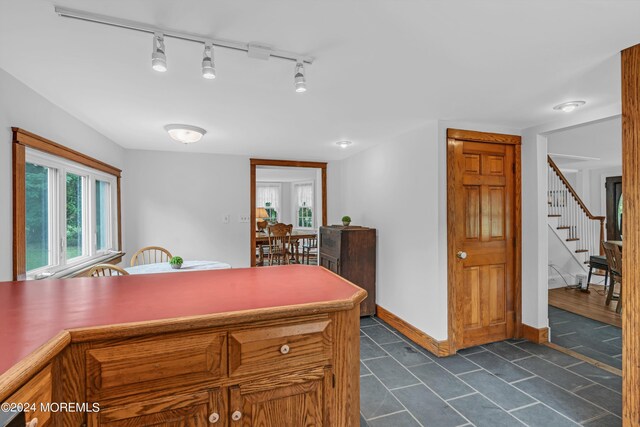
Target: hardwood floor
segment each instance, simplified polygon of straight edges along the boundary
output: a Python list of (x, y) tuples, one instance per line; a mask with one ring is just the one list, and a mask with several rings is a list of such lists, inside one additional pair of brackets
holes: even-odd
[(615, 312), (617, 301), (612, 301), (608, 308), (605, 304), (606, 297), (604, 293), (603, 286), (590, 284), (590, 293), (585, 293), (575, 289), (571, 289), (561, 288), (549, 290), (549, 296), (548, 301), (549, 305), (605, 323), (618, 327), (622, 327), (622, 319), (621, 315)]

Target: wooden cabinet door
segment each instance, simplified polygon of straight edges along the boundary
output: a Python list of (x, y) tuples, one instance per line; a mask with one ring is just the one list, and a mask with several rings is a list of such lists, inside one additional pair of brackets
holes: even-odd
[(227, 389), (218, 389), (213, 391), (167, 397), (150, 400), (131, 398), (132, 403), (125, 405), (103, 408), (98, 412), (89, 415), (89, 427), (105, 426), (112, 427), (147, 427), (156, 426), (179, 427), (224, 427), (228, 426), (228, 420)]
[(319, 371), (319, 375), (296, 379), (292, 378), (286, 383), (274, 384), (277, 380), (262, 385), (250, 384), (232, 387), (230, 394), (230, 427), (318, 427), (331, 425), (329, 418), (330, 398), (332, 387), (332, 376), (330, 368)]
[(335, 258), (325, 254), (321, 253), (320, 256), (320, 266), (321, 266), (337, 274), (340, 274), (340, 260), (339, 258)]

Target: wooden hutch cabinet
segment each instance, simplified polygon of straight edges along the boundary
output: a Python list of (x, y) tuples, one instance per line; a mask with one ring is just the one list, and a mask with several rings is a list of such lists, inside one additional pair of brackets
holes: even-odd
[(376, 311), (375, 285), (376, 281), (376, 230), (372, 228), (355, 226), (329, 226), (320, 228), (320, 240), (319, 259), (320, 265), (341, 276), (367, 291), (368, 296), (360, 305), (360, 316), (366, 316), (375, 315)]

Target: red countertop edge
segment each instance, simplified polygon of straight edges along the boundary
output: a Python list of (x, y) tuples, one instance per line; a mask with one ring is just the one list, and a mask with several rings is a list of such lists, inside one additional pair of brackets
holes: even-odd
[[(319, 275), (333, 286), (341, 287), (342, 298), (319, 300), (290, 304), (272, 305), (241, 310), (220, 311), (183, 316), (165, 317), (129, 322), (100, 323), (93, 325), (74, 327), (66, 327), (62, 325), (47, 339), (43, 339), (39, 346), (18, 360), (13, 360), (11, 366), (0, 374), (0, 401), (6, 399), (62, 351), (72, 342), (78, 342), (143, 335), (149, 333), (173, 332), (211, 327), (234, 323), (273, 319), (289, 315), (307, 315), (352, 309), (366, 298), (366, 292), (345, 279), (321, 267), (293, 265), (287, 266), (252, 269), (220, 270), (184, 273), (141, 275), (98, 279), (103, 283), (98, 284), (91, 278), (68, 279), (56, 281), (47, 281), (48, 285), (73, 280), (76, 287), (82, 281), (93, 286), (107, 286), (103, 282), (123, 282), (130, 285), (148, 280), (156, 280), (161, 277), (165, 283), (170, 275), (174, 279), (198, 279), (195, 275), (202, 276), (210, 276), (222, 271), (240, 275), (260, 276), (274, 272), (279, 276), (289, 273)], [(38, 286), (38, 281), (0, 283), (0, 291), (2, 286)]]

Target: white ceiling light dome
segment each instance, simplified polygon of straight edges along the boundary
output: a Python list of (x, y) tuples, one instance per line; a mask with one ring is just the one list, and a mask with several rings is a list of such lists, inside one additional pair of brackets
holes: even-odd
[(343, 140), (336, 143), (337, 146), (343, 149), (345, 149), (352, 145), (352, 142), (347, 140)]
[(553, 109), (556, 110), (562, 111), (568, 113), (573, 111), (577, 108), (587, 103), (586, 102), (581, 100), (577, 101), (573, 101), (565, 102), (561, 104), (554, 106)]
[(206, 134), (206, 130), (202, 128), (196, 126), (181, 124), (170, 124), (163, 127), (169, 134), (171, 138), (175, 140), (184, 144), (188, 144), (197, 142)]

